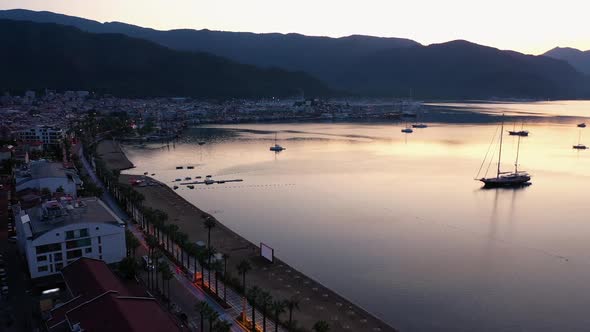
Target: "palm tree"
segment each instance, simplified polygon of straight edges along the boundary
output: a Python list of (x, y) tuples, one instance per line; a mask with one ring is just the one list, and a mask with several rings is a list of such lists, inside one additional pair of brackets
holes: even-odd
[(260, 306), (262, 312), (263, 320), (263, 332), (266, 332), (266, 326), (267, 310), (272, 301), (272, 296), (266, 291), (261, 291), (259, 297), (258, 302)]
[(321, 320), (320, 320), (313, 325), (312, 329), (316, 332), (327, 332), (330, 330), (330, 326), (328, 322)]
[[(158, 255), (156, 255), (155, 267), (156, 271), (156, 286), (157, 284), (157, 277), (158, 271), (163, 277), (163, 272), (166, 267), (168, 267), (168, 264), (161, 260), (159, 259), (163, 256), (162, 255), (161, 251), (157, 251)], [(164, 280), (162, 277), (162, 287), (161, 291), (163, 295), (164, 293)], [(155, 288), (158, 289), (158, 287)]]
[(127, 251), (127, 257), (131, 256), (135, 258), (136, 249), (140, 246), (140, 242), (139, 241), (129, 229), (126, 229), (125, 232), (126, 243)]
[(216, 221), (211, 216), (207, 216), (204, 222), (204, 226), (208, 229), (208, 238), (207, 247), (210, 248), (211, 246), (211, 231), (216, 225)]
[(188, 235), (186, 233), (179, 231), (176, 235), (176, 242), (179, 248), (180, 253), (180, 257), (179, 261), (183, 266), (184, 258), (184, 252), (183, 248), (184, 248), (186, 244), (188, 239)]
[(223, 299), (226, 304), (227, 302), (226, 298), (227, 292), (227, 284), (228, 280), (227, 271), (227, 262), (230, 257), (230, 255), (226, 253), (223, 253), (222, 258), (223, 258), (224, 266), (223, 272), (224, 290)]
[(160, 261), (161, 256), (162, 258), (162, 254), (159, 250), (155, 249), (152, 254), (152, 258), (151, 258), (154, 269), (153, 268), (154, 281), (154, 285), (157, 292), (159, 290), (158, 279), (158, 272), (161, 267), (162, 267), (162, 263)]
[[(157, 245), (157, 241), (154, 237), (154, 236), (148, 234), (146, 237), (146, 243), (148, 247), (148, 257), (151, 259), (154, 248), (155, 249)], [(151, 287), (150, 278), (150, 272), (148, 269), (148, 287), (152, 288)]]
[(285, 302), (286, 306), (289, 311), (289, 315), (288, 328), (291, 329), (292, 329), (293, 319), (293, 311), (295, 310), (299, 310), (299, 301), (296, 297), (292, 297), (292, 298), (288, 300)]
[(210, 310), (208, 316), (207, 316), (209, 324), (209, 331), (213, 331), (213, 325), (216, 323), (220, 316), (218, 312), (214, 310)]
[(218, 286), (218, 283), (219, 275), (221, 272), (223, 267), (221, 262), (217, 260), (216, 260), (211, 264), (213, 265), (212, 268), (214, 270), (215, 288), (215, 292), (219, 298)]
[(167, 285), (167, 296), (168, 308), (170, 305), (170, 281), (174, 276), (174, 275), (169, 266), (167, 263), (161, 271), (163, 281), (165, 281)]
[(205, 318), (208, 314), (211, 309), (206, 301), (199, 301), (195, 306), (195, 310), (199, 313), (200, 317), (200, 330), (198, 331), (204, 331), (204, 320)]
[(252, 268), (250, 264), (247, 260), (242, 260), (238, 265), (237, 267), (238, 271), (242, 276), (242, 282), (243, 280), (242, 287), (244, 296), (243, 299), (242, 321), (245, 323), (246, 319), (246, 296), (245, 298), (246, 290), (246, 275)]
[(247, 297), (250, 304), (252, 308), (252, 329), (250, 329), (254, 332), (256, 332), (256, 326), (255, 315), (256, 309), (255, 309), (258, 303), (259, 296), (261, 291), (257, 286), (252, 286), (247, 293)]
[(213, 247), (209, 247), (207, 250), (208, 264), (207, 269), (208, 267), (208, 280), (209, 288), (211, 291), (211, 275), (213, 268), (211, 261), (211, 259), (217, 252), (215, 248)]
[(177, 225), (173, 224), (168, 224), (168, 239), (167, 248), (168, 252), (172, 254), (173, 258), (174, 257), (174, 253), (173, 250), (170, 250), (170, 242), (174, 242), (179, 229), (179, 228)]
[(218, 320), (216, 324), (214, 326), (214, 331), (217, 332), (229, 332), (231, 329), (232, 323), (228, 321), (224, 320)]
[(201, 285), (204, 290), (205, 285), (204, 284), (205, 279), (204, 272), (204, 266), (207, 260), (207, 254), (206, 250), (199, 249), (197, 255), (197, 260), (198, 260), (201, 272)]
[(278, 331), (280, 320), (280, 315), (285, 312), (285, 310), (286, 306), (285, 301), (283, 301), (276, 300), (271, 303), (270, 309), (273, 314), (273, 317), (275, 321), (275, 332), (279, 332)]

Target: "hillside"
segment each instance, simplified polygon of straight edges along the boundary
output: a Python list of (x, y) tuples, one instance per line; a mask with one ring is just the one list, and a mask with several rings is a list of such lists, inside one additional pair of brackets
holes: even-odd
[(557, 47), (545, 53), (544, 55), (549, 57), (566, 61), (579, 71), (588, 75), (590, 75), (590, 50), (586, 51), (582, 51), (577, 49), (571, 48), (563, 48)]
[(47, 87), (57, 89), (78, 89), (91, 90), (125, 96), (161, 96), (226, 97), (256, 97), (297, 95), (303, 89), (311, 94), (323, 95), (330, 92), (321, 82), (305, 73), (289, 72), (279, 69), (262, 69), (249, 65), (240, 64), (214, 55), (172, 50), (151, 42), (118, 34), (93, 34), (63, 25), (6, 20), (0, 20), (0, 42), (4, 49), (0, 54), (0, 61), (6, 65), (0, 77), (0, 90), (41, 89)]
[[(407, 39), (354, 36), (339, 38), (313, 37), (296, 34), (262, 34), (186, 29), (182, 30), (160, 31), (117, 22), (104, 23), (53, 13), (22, 10), (0, 11), (0, 17), (56, 23), (75, 26), (89, 32), (112, 32), (149, 40), (177, 50), (201, 51), (225, 57), (231, 60), (261, 67), (273, 67), (306, 72), (323, 81), (332, 89), (346, 91), (359, 95), (408, 97), (442, 99), (464, 99), (497, 97), (510, 98), (549, 98), (554, 99), (590, 97), (590, 79), (575, 69), (565, 61), (544, 56), (532, 56), (510, 51), (506, 51), (462, 41), (456, 41), (425, 46)], [(315, 92), (300, 85), (308, 96)]]

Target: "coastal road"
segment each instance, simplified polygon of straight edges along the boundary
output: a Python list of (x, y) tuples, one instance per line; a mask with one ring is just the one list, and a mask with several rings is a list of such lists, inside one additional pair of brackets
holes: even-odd
[[(233, 323), (231, 331), (236, 332), (243, 332), (243, 329), (234, 323), (235, 311), (231, 310), (227, 311), (223, 308), (215, 301), (209, 297), (182, 274), (177, 272), (174, 279), (171, 280), (170, 286), (171, 298), (189, 318), (189, 325), (194, 331), (198, 331), (199, 323), (199, 319), (198, 315), (194, 309), (194, 305), (199, 301), (206, 301), (213, 309), (219, 313), (220, 318)], [(123, 220), (128, 220), (129, 216), (121, 209), (115, 200), (98, 178), (91, 166), (84, 156), (82, 148), (80, 150), (80, 159), (85, 169), (89, 176), (96, 185), (103, 189), (103, 194), (101, 198), (113, 211), (117, 216)], [(136, 252), (139, 257), (147, 254), (148, 248), (142, 231), (137, 228), (134, 224), (128, 223), (127, 228), (137, 237), (141, 244), (140, 249)], [(178, 267), (165, 256), (161, 259), (168, 264), (172, 271), (179, 271)], [(145, 281), (145, 274), (142, 276)]]

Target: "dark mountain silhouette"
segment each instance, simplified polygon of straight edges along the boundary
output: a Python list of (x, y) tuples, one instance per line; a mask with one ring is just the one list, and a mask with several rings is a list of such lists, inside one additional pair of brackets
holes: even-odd
[(259, 97), (297, 95), (303, 89), (319, 96), (330, 91), (318, 80), (302, 72), (288, 72), (281, 69), (261, 69), (254, 66), (240, 64), (214, 55), (172, 50), (151, 42), (118, 34), (95, 34), (84, 32), (72, 27), (54, 24), (7, 20), (0, 20), (0, 43), (2, 47), (0, 62), (4, 64), (0, 80), (0, 90), (15, 90), (52, 88), (60, 90), (69, 89), (91, 90), (125, 96), (183, 96), (206, 97)]
[(544, 55), (549, 57), (566, 61), (579, 71), (588, 75), (590, 75), (590, 50), (586, 51), (583, 51), (573, 48), (566, 47), (566, 48), (557, 47), (545, 53)]
[[(24, 10), (0, 11), (0, 16), (13, 19), (51, 22), (75, 26), (88, 32), (114, 32), (149, 40), (174, 49), (189, 51), (202, 51), (225, 57), (238, 62), (264, 67), (274, 66), (290, 70), (304, 71), (326, 82), (331, 88), (364, 95), (413, 96), (419, 98), (478, 98), (501, 97), (544, 98), (576, 98), (589, 96), (589, 79), (564, 61), (542, 56), (532, 56), (510, 51), (504, 51), (463, 41), (456, 41), (425, 46), (407, 39), (354, 36), (340, 38), (312, 37), (295, 34), (262, 34), (185, 29), (181, 30), (161, 31), (116, 22), (104, 23), (47, 12), (36, 12)], [(314, 93), (306, 90), (306, 94)]]

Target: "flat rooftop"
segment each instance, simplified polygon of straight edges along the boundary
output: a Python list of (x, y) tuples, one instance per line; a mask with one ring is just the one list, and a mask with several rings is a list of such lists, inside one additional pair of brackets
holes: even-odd
[(95, 197), (89, 197), (76, 200), (64, 198), (59, 201), (49, 201), (35, 207), (25, 210), (26, 214), (20, 217), (28, 237), (35, 238), (51, 230), (68, 225), (80, 223), (97, 223), (123, 226), (126, 224), (119, 218), (99, 199)]

